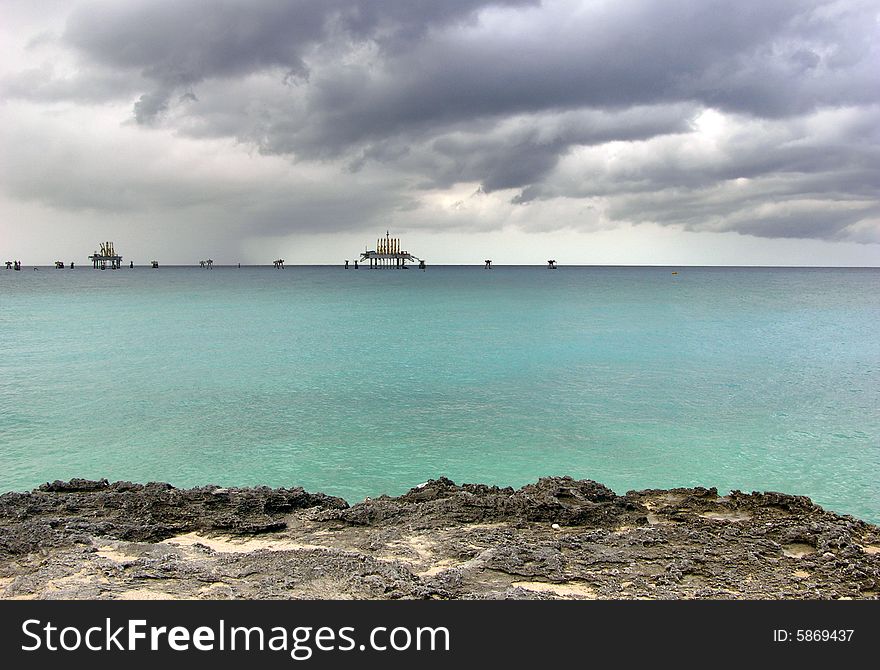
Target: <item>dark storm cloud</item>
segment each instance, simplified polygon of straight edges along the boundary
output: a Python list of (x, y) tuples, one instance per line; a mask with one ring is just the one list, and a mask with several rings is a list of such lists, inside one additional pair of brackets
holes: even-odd
[(731, 180), (784, 176), (798, 179), (794, 183), (806, 193), (818, 193), (824, 190), (831, 194), (849, 192), (870, 197), (880, 197), (880, 105), (854, 111), (832, 112), (825, 117), (811, 118), (809, 124), (801, 117), (765, 122), (738, 119), (744, 123), (734, 131), (717, 138), (702, 152), (686, 144), (660, 144), (641, 154), (615, 164), (604, 164), (601, 171), (594, 170), (588, 181), (555, 194), (573, 197), (589, 197), (630, 192), (655, 191), (666, 188), (693, 189), (703, 188)]
[[(857, 25), (869, 17), (866, 11), (820, 19), (807, 9), (810, 3), (784, 1), (731, 4), (727, 2), (616, 3), (572, 16), (551, 2), (542, 13), (526, 6), (518, 12), (529, 25), (505, 32), (465, 24), (426, 33), (421, 40), (395, 44), (395, 51), (367, 52), (340, 62), (359, 43), (381, 43), (385, 36), (377, 29), (371, 41), (369, 31), (328, 37), (332, 58), (318, 48), (304, 56), (312, 78), (298, 93), (296, 106), (271, 95), (260, 101), (259, 142), (265, 152), (293, 153), (305, 157), (327, 157), (405, 134), (420, 136), (440, 133), (456, 126), (522, 114), (584, 108), (613, 110), (685, 101), (740, 113), (777, 117), (808, 112), (824, 105), (858, 104), (880, 99), (871, 57), (876, 55), (869, 29)], [(255, 119), (241, 114), (241, 135), (247, 140)], [(796, 32), (801, 23), (809, 28), (803, 36)], [(805, 63), (820, 61), (804, 74)], [(290, 64), (275, 62), (282, 70)]]
[[(880, 100), (876, 79), (876, 20), (868, 3), (838, 4), (797, 0), (731, 2), (699, 1), (588, 3), (579, 11), (570, 11), (574, 3), (549, 3), (541, 13), (528, 2), (447, 1), (443, 2), (324, 0), (261, 2), (140, 1), (132, 3), (90, 3), (80, 8), (69, 20), (65, 38), (96, 64), (136, 71), (155, 85), (146, 93), (150, 110), (162, 107), (154, 101), (172, 90), (208, 79), (237, 77), (272, 68), (303, 78), (327, 59), (341, 58), (355, 45), (370, 43), (379, 47), (373, 61), (355, 66), (359, 87), (333, 70), (315, 84), (309, 103), (315, 113), (327, 113), (348, 142), (373, 134), (385, 135), (406, 127), (545, 109), (626, 106), (690, 99), (723, 109), (773, 116), (804, 112), (823, 104), (849, 104)], [(503, 5), (517, 8), (529, 26), (509, 31), (480, 31), (472, 24), (477, 10)]]
[(556, 165), (559, 157), (572, 145), (596, 145), (611, 141), (646, 139), (658, 135), (686, 132), (690, 126), (687, 120), (697, 112), (693, 107), (667, 106), (656, 108), (634, 108), (611, 114), (589, 110), (555, 115), (546, 114), (528, 118), (510, 128), (503, 128), (490, 133), (454, 133), (436, 139), (430, 146), (434, 155), (448, 159), (445, 166), (437, 165), (433, 171), (438, 186), (446, 186), (459, 181), (481, 181), (485, 192), (529, 186), (542, 180)]
[[(519, 205), (552, 198), (605, 199), (610, 220), (646, 221), (759, 235), (842, 238), (876, 215), (878, 163), (877, 110), (880, 105), (878, 12), (874, 1), (790, 0), (693, 0), (590, 2), (555, 0), (261, 0), (135, 0), (131, 2), (86, 2), (70, 14), (60, 41), (80, 56), (79, 74), (65, 78), (31, 72), (3, 82), (5, 95), (35, 99), (107, 100), (109, 89), (133, 104), (132, 119), (144, 126), (165, 126), (192, 138), (233, 138), (268, 155), (282, 155), (296, 161), (337, 161), (348, 176), (373, 170), (400, 175), (398, 191), (440, 189), (460, 183), (480, 183), (485, 193), (511, 189), (508, 200)], [(701, 111), (717, 110), (736, 126), (719, 135), (715, 145), (693, 144)], [(839, 108), (854, 110), (839, 133), (828, 129), (842, 120), (822, 113)], [(811, 201), (838, 205), (809, 209)], [(578, 153), (598, 146), (605, 153)]]
[(209, 78), (230, 78), (269, 68), (283, 68), (286, 79), (307, 78), (310, 72), (304, 56), (327, 40), (374, 41), (390, 52), (421, 37), (429, 28), (465, 20), (484, 6), (530, 4), (530, 0), (415, 0), (396, 0), (357, 2), (350, 0), (229, 0), (211, 3), (198, 0), (140, 0), (128, 3), (93, 2), (80, 6), (70, 17), (64, 39), (96, 63), (136, 71), (155, 85), (139, 99), (134, 115), (144, 123), (165, 109), (172, 92), (182, 86), (190, 86)]
[(535, 197), (603, 198), (607, 203), (606, 213), (611, 220), (679, 225), (694, 230), (730, 230), (762, 237), (813, 238), (836, 240), (880, 241), (877, 223), (880, 218), (880, 105), (857, 109), (833, 110), (806, 118), (766, 121), (734, 119), (735, 132), (721, 132), (707, 146), (658, 142), (641, 152), (623, 153), (616, 163), (596, 161), (581, 180), (573, 180), (571, 172), (552, 178)]

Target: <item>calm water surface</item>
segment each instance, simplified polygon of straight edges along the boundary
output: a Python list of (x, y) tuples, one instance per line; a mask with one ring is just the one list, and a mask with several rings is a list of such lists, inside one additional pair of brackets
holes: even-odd
[(197, 484), (300, 486), (358, 500), (383, 493), (396, 494), (439, 474), (461, 481), (520, 485), (552, 473), (595, 479), (620, 492), (635, 488), (703, 485), (745, 490), (779, 490), (809, 496), (829, 509), (880, 522), (880, 269), (773, 269), (643, 268), (431, 267), (426, 272), (313, 267), (263, 268), (162, 268), (109, 271), (44, 269), (0, 272), (0, 491), (28, 489), (48, 480), (82, 477)]

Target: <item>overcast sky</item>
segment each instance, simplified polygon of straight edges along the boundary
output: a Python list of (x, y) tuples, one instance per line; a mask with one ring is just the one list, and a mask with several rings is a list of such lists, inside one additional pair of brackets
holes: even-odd
[(27, 264), (85, 260), (101, 240), (112, 240), (126, 259), (189, 264), (210, 256), (219, 262), (266, 263), (282, 255), (291, 263), (336, 263), (352, 257), (388, 229), (410, 250), (434, 263), (543, 263), (551, 257), (562, 263), (880, 265), (880, 5), (874, 0), (497, 0), (129, 0), (103, 1), (1, 0), (0, 16), (0, 261), (19, 257)]

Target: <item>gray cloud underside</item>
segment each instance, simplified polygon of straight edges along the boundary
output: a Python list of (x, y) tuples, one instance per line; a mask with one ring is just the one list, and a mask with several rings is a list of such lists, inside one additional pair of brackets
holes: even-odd
[[(387, 1), (321, 0), (204, 3), (193, 0), (137, 0), (129, 3), (91, 2), (79, 6), (69, 18), (61, 42), (80, 56), (80, 75), (56, 81), (49, 72), (24, 73), (4, 85), (7, 96), (104, 100), (114, 92), (135, 102), (132, 113), (138, 124), (169, 126), (190, 137), (229, 137), (298, 161), (339, 161), (341, 171), (379, 170), (400, 173), (400, 201), (407, 190), (436, 189), (464, 182), (480, 182), (486, 192), (515, 188), (511, 202), (524, 204), (547, 198), (607, 198), (610, 218), (770, 236), (863, 239), (865, 227), (877, 231), (879, 63), (878, 12), (873, 1), (775, 0), (626, 1), (602, 3), (461, 0)], [(712, 108), (742, 121), (745, 132), (724, 137), (720, 149), (698, 160), (661, 144), (624, 166), (585, 162), (576, 178), (564, 171), (573, 151), (618, 142), (643, 142), (690, 133), (701, 110)], [(808, 124), (818, 111), (837, 108), (855, 110), (844, 133)], [(751, 182), (733, 189), (732, 179)], [(771, 128), (754, 128), (756, 119)]]

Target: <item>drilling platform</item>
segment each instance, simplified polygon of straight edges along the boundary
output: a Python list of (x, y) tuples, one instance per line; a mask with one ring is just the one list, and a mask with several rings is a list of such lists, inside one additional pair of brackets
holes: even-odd
[[(424, 270), (426, 266), (425, 261), (417, 257), (408, 251), (402, 249), (400, 239), (390, 237), (390, 232), (386, 230), (386, 237), (377, 239), (377, 244), (375, 250), (365, 250), (360, 256), (360, 262), (369, 261), (371, 269), (378, 268), (408, 269), (407, 262), (419, 262), (419, 268)], [(348, 269), (348, 260), (344, 266)], [(358, 266), (357, 260), (355, 266), (356, 270)]]
[(92, 261), (94, 269), (107, 269), (108, 262), (110, 265), (111, 269), (116, 269), (121, 268), (122, 256), (115, 253), (113, 242), (108, 242), (100, 243), (100, 253), (97, 251), (87, 258)]

